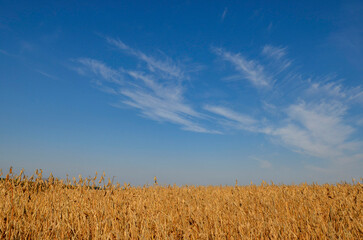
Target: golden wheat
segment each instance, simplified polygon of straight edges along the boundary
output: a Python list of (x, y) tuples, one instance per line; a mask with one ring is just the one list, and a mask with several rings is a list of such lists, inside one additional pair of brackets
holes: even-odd
[(159, 186), (155, 177), (155, 186), (132, 187), (128, 184), (114, 186), (109, 179), (106, 185), (104, 173), (97, 183), (97, 177), (68, 180), (58, 180), (51, 175), (46, 180), (42, 178), (42, 171), (37, 171), (35, 176), (28, 178), (22, 172), (15, 177), (11, 169), (6, 177), (0, 181), (0, 239), (7, 239), (363, 239), (362, 202), (362, 182), (344, 183), (332, 185), (303, 184), (286, 186), (263, 183), (259, 186), (233, 186)]

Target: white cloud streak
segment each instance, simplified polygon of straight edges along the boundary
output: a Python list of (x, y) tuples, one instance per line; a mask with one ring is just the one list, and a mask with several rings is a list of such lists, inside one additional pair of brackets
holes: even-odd
[(308, 90), (305, 92), (308, 94), (331, 99), (338, 99), (341, 101), (347, 102), (351, 102), (363, 104), (363, 91), (361, 87), (361, 86), (354, 87), (352, 88), (344, 87), (341, 83), (333, 81), (328, 81), (330, 82), (316, 82), (312, 83)]
[(343, 123), (343, 116), (346, 110), (345, 107), (338, 103), (324, 103), (308, 105), (304, 103), (288, 106), (287, 112), (289, 123), (285, 126), (278, 128), (272, 132), (272, 135), (278, 136), (286, 144), (293, 147), (297, 150), (302, 151), (313, 156), (334, 159), (343, 155), (345, 150), (351, 148), (355, 148), (354, 144), (348, 141), (349, 137), (354, 130), (353, 128)]
[(213, 133), (215, 131), (210, 131), (203, 127), (193, 121), (193, 117), (197, 117), (200, 115), (195, 112), (192, 108), (185, 104), (181, 102), (162, 97), (160, 97), (147, 93), (140, 91), (134, 91), (124, 90), (120, 92), (129, 98), (123, 102), (128, 105), (139, 109), (142, 111), (143, 115), (157, 121), (165, 121), (181, 125), (182, 129), (195, 132)]
[(203, 107), (205, 108), (204, 109), (212, 113), (220, 116), (224, 118), (226, 120), (222, 121), (226, 124), (231, 126), (235, 128), (251, 131), (257, 131), (256, 127), (254, 125), (258, 122), (249, 116), (239, 113), (236, 112), (228, 108), (219, 106), (207, 105)]
[(270, 45), (266, 45), (263, 47), (262, 54), (265, 56), (269, 58), (274, 61), (273, 64), (274, 62), (273, 66), (279, 70), (274, 72), (280, 73), (289, 67), (292, 63), (292, 61), (291, 60), (286, 58), (287, 54), (287, 48), (285, 47), (277, 47)]
[[(348, 124), (348, 111), (352, 103), (363, 102), (363, 92), (360, 86), (353, 88), (344, 87), (341, 83), (334, 82), (332, 77), (313, 82), (309, 79), (298, 84), (300, 90), (295, 92), (295, 97), (292, 96), (288, 99), (278, 99), (279, 101), (269, 101), (267, 105), (265, 100), (261, 101), (261, 110), (265, 110), (261, 120), (246, 121), (246, 115), (231, 110), (223, 106), (208, 106), (204, 109), (222, 117), (219, 123), (237, 130), (244, 130), (261, 133), (276, 139), (285, 146), (297, 152), (321, 158), (337, 161), (361, 160), (363, 144), (358, 140), (351, 137), (357, 130)], [(248, 61), (240, 54), (234, 54), (219, 48), (212, 49), (216, 54), (229, 62), (247, 79), (257, 87), (263, 87), (270, 86), (273, 92), (283, 91), (284, 95), (289, 85), (296, 86), (288, 79), (298, 73), (292, 71), (284, 72), (293, 62), (287, 58), (287, 48), (264, 45), (261, 54), (269, 59), (269, 69), (253, 60)], [(271, 115), (276, 118), (278, 112), (279, 121), (266, 121)], [(266, 92), (262, 92), (260, 98), (264, 99)], [(272, 67), (277, 70), (270, 70)], [(282, 78), (284, 82), (279, 82)], [(268, 108), (266, 106), (274, 106)]]
[(91, 71), (93, 73), (99, 76), (103, 79), (109, 82), (115, 83), (119, 85), (123, 85), (124, 83), (123, 79), (123, 75), (118, 71), (115, 70), (110, 67), (109, 67), (104, 63), (100, 61), (88, 58), (81, 58), (77, 61), (87, 67), (87, 69)]
[(115, 46), (121, 50), (122, 50), (134, 56), (138, 59), (146, 63), (150, 71), (153, 72), (159, 71), (159, 74), (163, 74), (165, 78), (166, 77), (180, 79), (185, 78), (185, 74), (183, 70), (178, 66), (169, 58), (163, 61), (153, 58), (155, 57), (149, 56), (138, 50), (136, 50), (130, 47), (118, 39), (115, 39), (108, 37), (106, 39), (108, 43)]
[[(182, 82), (184, 74), (182, 70), (170, 61), (166, 62), (160, 61), (141, 52), (133, 49), (129, 47), (121, 41), (109, 38), (106, 39), (109, 43), (116, 46), (120, 49), (145, 62), (148, 66), (143, 71), (127, 70), (120, 68), (116, 70), (102, 62), (97, 60), (86, 58), (81, 58), (77, 60), (86, 69), (80, 69), (82, 73), (87, 71), (99, 77), (101, 81), (93, 81), (98, 89), (104, 92), (120, 96), (122, 103), (131, 107), (139, 109), (144, 117), (152, 119), (159, 122), (167, 122), (180, 125), (183, 130), (206, 133), (219, 133), (218, 131), (212, 130), (202, 126), (199, 122), (205, 118), (205, 116), (196, 111), (190, 104), (187, 104), (183, 96), (184, 92), (184, 88)], [(111, 83), (116, 84), (115, 88), (104, 84)], [(178, 81), (169, 80), (171, 77)]]
[(221, 18), (222, 23), (223, 22), (225, 18), (228, 11), (228, 8), (226, 7), (223, 12)]
[(262, 51), (263, 54), (272, 58), (278, 59), (278, 60), (282, 58), (286, 55), (286, 48), (276, 47), (269, 45), (265, 45)]
[(256, 62), (257, 61), (248, 60), (240, 54), (236, 54), (223, 50), (225, 49), (219, 48), (213, 48), (214, 53), (221, 57), (224, 60), (229, 62), (234, 66), (236, 70), (242, 74), (244, 78), (251, 82), (254, 86), (259, 87), (266, 87), (270, 86), (271, 78), (265, 74), (264, 69), (264, 67)]
[(35, 70), (35, 71), (48, 78), (53, 79), (58, 79), (58, 78), (52, 75), (40, 70), (36, 69)]

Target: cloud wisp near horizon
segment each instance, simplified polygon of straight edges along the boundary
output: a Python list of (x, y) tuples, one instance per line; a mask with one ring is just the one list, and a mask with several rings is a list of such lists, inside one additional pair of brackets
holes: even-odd
[(363, 98), (363, 91), (360, 86), (352, 87), (343, 86), (343, 82), (333, 77), (307, 78), (293, 66), (294, 60), (288, 58), (288, 47), (278, 47), (267, 44), (263, 46), (259, 56), (254, 59), (249, 58), (241, 53), (235, 53), (222, 48), (212, 47), (210, 52), (219, 61), (227, 63), (226, 68), (232, 67), (224, 72), (225, 78), (221, 79), (222, 84), (227, 79), (232, 79), (239, 84), (251, 87), (255, 99), (260, 103), (257, 107), (259, 113), (245, 112), (240, 109), (232, 102), (217, 103), (206, 100), (197, 102), (187, 98), (188, 80), (195, 77), (190, 75), (185, 66), (168, 57), (162, 60), (131, 47), (118, 39), (106, 37), (106, 42), (122, 54), (134, 58), (138, 62), (133, 69), (127, 69), (123, 66), (114, 68), (99, 60), (87, 58), (80, 58), (75, 61), (79, 65), (75, 68), (80, 74), (97, 79), (94, 83), (99, 90), (118, 96), (120, 101), (112, 106), (121, 107), (128, 106), (139, 110), (142, 116), (159, 122), (169, 122), (180, 126), (182, 130), (201, 133), (218, 134), (228, 134), (232, 132), (245, 131), (264, 135), (275, 143), (279, 144), (295, 152), (323, 159), (329, 159), (336, 163), (361, 160), (363, 155), (363, 143), (355, 135), (359, 126), (353, 121), (354, 117), (349, 111), (353, 105), (361, 106)]
[[(248, 60), (239, 53), (235, 54), (219, 49), (216, 53), (226, 61), (230, 62), (240, 74), (239, 78), (242, 82), (246, 80), (259, 89), (263, 87), (264, 91), (257, 91), (257, 95), (263, 100), (266, 96), (270, 101), (266, 106), (273, 109), (274, 113), (279, 112), (282, 116), (278, 121), (269, 119), (269, 111), (265, 111), (263, 117), (268, 121), (255, 121), (261, 125), (242, 129), (244, 130), (255, 131), (276, 138), (281, 143), (294, 151), (320, 158), (328, 159), (336, 162), (353, 161), (362, 158), (363, 143), (351, 136), (356, 132), (355, 126), (351, 126), (348, 113), (349, 108), (356, 102), (361, 102), (363, 92), (360, 86), (353, 88), (346, 87), (330, 78), (319, 80), (304, 79), (296, 70), (287, 70), (293, 61), (287, 58), (287, 47), (274, 47), (270, 45), (265, 45), (261, 53), (273, 61), (264, 66), (254, 60)], [(270, 92), (278, 92), (295, 91), (295, 98), (291, 98), (271, 96)], [(230, 120), (236, 121), (235, 112), (232, 116), (221, 110), (218, 114)]]

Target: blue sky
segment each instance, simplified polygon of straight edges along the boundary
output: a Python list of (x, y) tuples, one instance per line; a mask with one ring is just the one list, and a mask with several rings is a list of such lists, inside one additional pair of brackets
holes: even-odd
[(18, 170), (24, 168), (29, 175), (38, 167), (59, 177), (70, 175), (94, 176), (95, 171), (103, 172), (121, 182), (129, 182), (134, 185), (152, 183), (155, 174), (162, 184), (234, 184), (236, 179), (242, 184), (259, 183), (263, 180), (286, 184), (305, 182), (337, 182), (362, 177), (363, 167), (363, 66), (363, 4), (358, 1), (320, 1), (288, 2), (252, 1), (248, 2), (168, 1), (124, 1), (119, 3), (99, 1), (78, 2), (20, 1), (1, 1), (0, 21), (0, 166), (5, 172), (11, 166)]

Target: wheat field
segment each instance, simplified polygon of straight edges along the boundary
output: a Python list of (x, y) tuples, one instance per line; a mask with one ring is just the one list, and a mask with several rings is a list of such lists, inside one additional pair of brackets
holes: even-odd
[(362, 210), (363, 196), (362, 179), (349, 184), (345, 183), (319, 185), (315, 184), (283, 185), (268, 184), (264, 182), (260, 185), (237, 186), (158, 186), (156, 178), (153, 186), (133, 187), (128, 184), (114, 186), (110, 180), (106, 180), (104, 174), (99, 177), (58, 180), (51, 175), (44, 180), (41, 170), (31, 177), (25, 176), (22, 171), (16, 176), (11, 170), (0, 182), (0, 239), (363, 239), (363, 227)]

